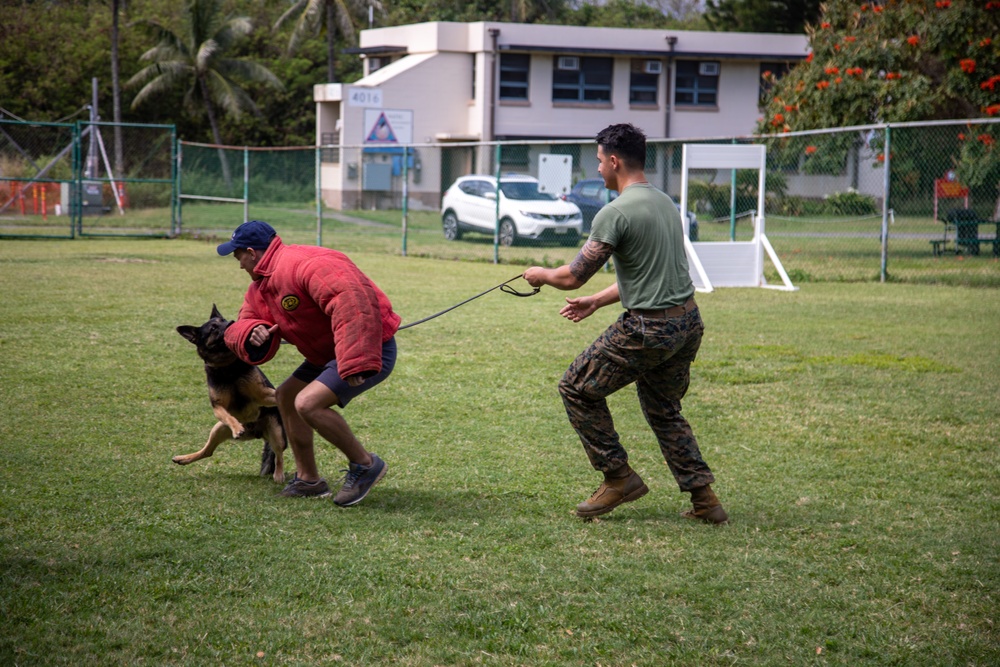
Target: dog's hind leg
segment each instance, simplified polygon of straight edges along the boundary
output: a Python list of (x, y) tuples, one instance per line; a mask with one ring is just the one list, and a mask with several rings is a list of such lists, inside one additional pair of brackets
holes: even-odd
[(275, 455), (268, 442), (264, 439), (261, 454), (260, 477), (268, 477), (273, 475), (275, 468)]
[(274, 453), (274, 467), (273, 478), (275, 482), (283, 483), (285, 478), (283, 464), (283, 453), (287, 445), (285, 433), (280, 420), (276, 417), (267, 420), (266, 431), (266, 442)]
[(220, 421), (211, 430), (208, 440), (202, 449), (191, 454), (175, 456), (172, 461), (181, 465), (186, 465), (205, 458), (211, 457), (216, 449), (219, 445), (232, 437), (232, 432), (229, 426)]

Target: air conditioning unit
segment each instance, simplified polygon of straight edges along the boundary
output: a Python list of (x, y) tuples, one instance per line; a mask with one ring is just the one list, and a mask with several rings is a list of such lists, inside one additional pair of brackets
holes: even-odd
[(579, 58), (575, 56), (559, 56), (557, 63), (557, 69), (561, 70), (572, 71), (579, 70)]
[(718, 62), (699, 62), (699, 75), (704, 76), (719, 76), (720, 66)]
[(662, 61), (656, 60), (647, 60), (644, 64), (644, 73), (649, 74), (659, 75), (662, 71)]

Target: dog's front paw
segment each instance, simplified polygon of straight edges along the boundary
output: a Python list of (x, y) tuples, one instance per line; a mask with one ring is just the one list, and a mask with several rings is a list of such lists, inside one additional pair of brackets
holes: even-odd
[(232, 439), (239, 439), (243, 435), (245, 430), (242, 424), (237, 424), (235, 425), (231, 425), (230, 429), (232, 433)]
[(197, 459), (192, 459), (192, 455), (180, 455), (172, 457), (172, 461), (175, 463), (181, 465), (187, 465)]

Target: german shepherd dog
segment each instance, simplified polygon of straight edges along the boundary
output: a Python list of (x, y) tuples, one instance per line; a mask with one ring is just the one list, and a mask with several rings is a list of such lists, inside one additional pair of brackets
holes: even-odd
[(224, 334), (231, 322), (225, 319), (214, 304), (210, 319), (199, 327), (185, 325), (177, 327), (177, 332), (196, 346), (199, 356), (203, 359), (210, 399), (214, 414), (219, 421), (211, 430), (206, 444), (197, 452), (173, 457), (172, 461), (183, 466), (212, 456), (216, 448), (223, 442), (231, 438), (237, 440), (264, 439), (260, 475), (265, 476), (272, 474), (276, 482), (284, 483), (283, 452), (288, 444), (275, 397), (275, 389), (260, 369), (240, 360), (224, 343)]

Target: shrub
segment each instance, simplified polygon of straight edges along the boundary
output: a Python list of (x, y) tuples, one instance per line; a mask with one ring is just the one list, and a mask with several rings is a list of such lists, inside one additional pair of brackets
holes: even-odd
[[(729, 170), (717, 170), (716, 177), (725, 179), (720, 183), (692, 180), (689, 185), (689, 196), (696, 204), (696, 210), (702, 211), (709, 210), (714, 217), (729, 216), (731, 205), (732, 184), (729, 179)], [(737, 213), (757, 209), (757, 200), (759, 177), (757, 171), (752, 169), (737, 170), (735, 200), (735, 209)], [(783, 174), (769, 173), (765, 185), (768, 198), (783, 197), (787, 189), (787, 183)]]
[(832, 194), (826, 197), (826, 203), (830, 213), (841, 215), (871, 215), (879, 212), (874, 197), (862, 194), (852, 189), (846, 191)]
[(13, 179), (28, 180), (35, 179), (40, 171), (48, 167), (44, 175), (44, 180), (71, 180), (73, 176), (69, 159), (64, 156), (50, 165), (55, 159), (55, 155), (41, 155), (34, 158), (33, 164), (18, 156), (4, 155), (0, 157), (0, 176)]
[(165, 208), (170, 206), (172, 191), (170, 185), (154, 183), (125, 183), (130, 207), (138, 209), (147, 208)]
[[(721, 184), (710, 183), (699, 181), (692, 181), (689, 186), (689, 197), (696, 203), (696, 211), (706, 211), (716, 217), (728, 216), (730, 209), (731, 186), (729, 183)], [(748, 210), (756, 210), (757, 204), (756, 193), (743, 193), (738, 186), (735, 204), (737, 213)]]
[(804, 198), (799, 196), (786, 196), (774, 200), (774, 212), (783, 216), (795, 217), (802, 216), (804, 212), (805, 204)]
[(768, 202), (768, 211), (789, 217), (818, 216), (827, 214), (828, 210), (827, 202), (821, 199), (811, 198), (795, 195), (787, 195)]

